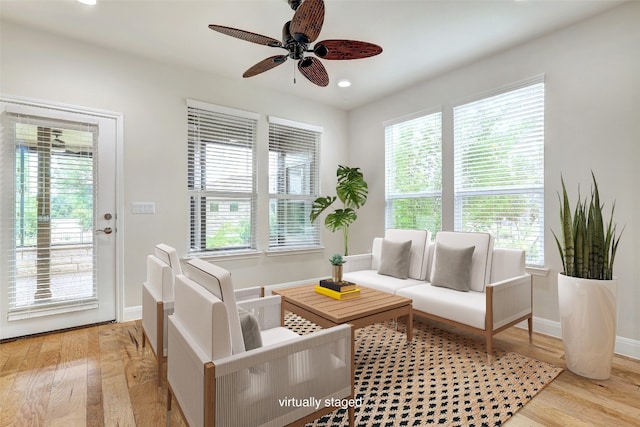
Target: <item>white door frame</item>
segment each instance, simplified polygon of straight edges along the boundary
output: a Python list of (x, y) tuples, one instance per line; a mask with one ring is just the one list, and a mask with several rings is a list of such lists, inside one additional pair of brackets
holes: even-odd
[(121, 113), (45, 100), (9, 95), (0, 93), (0, 102), (10, 103), (43, 108), (55, 109), (72, 113), (93, 115), (115, 120), (116, 127), (115, 144), (116, 148), (115, 181), (115, 206), (117, 231), (114, 235), (115, 241), (115, 262), (116, 314), (116, 322), (121, 322), (125, 320), (124, 289), (124, 241), (122, 237), (124, 232), (124, 205), (123, 201), (124, 193), (124, 186), (123, 165), (124, 131), (123, 114)]

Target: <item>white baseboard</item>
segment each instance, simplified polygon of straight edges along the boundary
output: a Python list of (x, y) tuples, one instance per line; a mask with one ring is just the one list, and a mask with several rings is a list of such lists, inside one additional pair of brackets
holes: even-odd
[[(617, 354), (640, 360), (640, 341), (618, 336), (616, 342), (614, 351)], [(552, 321), (544, 318), (534, 317), (533, 322), (533, 327), (535, 332), (561, 339), (561, 327), (560, 322)], [(124, 317), (123, 322), (138, 320), (142, 318), (142, 306), (129, 307), (124, 309)], [(271, 295), (271, 289), (287, 287), (309, 283), (309, 280), (303, 281), (290, 282), (285, 284), (273, 285), (265, 287), (265, 295)], [(517, 327), (527, 329), (526, 321), (518, 324)]]
[(140, 305), (141, 306), (126, 307), (124, 310), (124, 317), (121, 322), (133, 321), (142, 319), (142, 306)]
[[(617, 336), (615, 346), (614, 352), (620, 355), (630, 357), (636, 359), (640, 359), (640, 341), (631, 339), (624, 337)], [(535, 332), (561, 339), (562, 337), (560, 322), (553, 321), (546, 319), (533, 316), (533, 328)], [(527, 325), (526, 322), (521, 322), (516, 326), (526, 329)]]

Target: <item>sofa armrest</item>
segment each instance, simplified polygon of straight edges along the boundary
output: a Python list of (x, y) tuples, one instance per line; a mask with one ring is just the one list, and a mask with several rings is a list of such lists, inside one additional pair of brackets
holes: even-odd
[(492, 318), (493, 330), (497, 329), (532, 313), (532, 277), (528, 274), (524, 274), (487, 285), (487, 305), (491, 304), (491, 307), (487, 306), (487, 313), (492, 313)]
[(261, 331), (282, 326), (281, 325), (281, 297), (273, 295), (267, 297), (250, 299), (237, 302), (237, 306), (253, 313), (257, 320)]
[(359, 254), (346, 256), (344, 257), (345, 263), (343, 266), (343, 272), (345, 273), (364, 270), (368, 270), (372, 269), (372, 254)]

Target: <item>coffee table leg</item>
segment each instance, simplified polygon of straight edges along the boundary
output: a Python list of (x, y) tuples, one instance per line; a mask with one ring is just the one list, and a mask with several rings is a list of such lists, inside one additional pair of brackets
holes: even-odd
[(406, 328), (407, 328), (406, 332), (407, 336), (407, 341), (411, 342), (413, 337), (413, 313), (412, 308), (410, 305), (408, 315)]

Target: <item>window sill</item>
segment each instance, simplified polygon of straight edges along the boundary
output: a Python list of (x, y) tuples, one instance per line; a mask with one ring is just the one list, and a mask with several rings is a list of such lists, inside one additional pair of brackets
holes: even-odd
[(265, 256), (271, 257), (297, 255), (313, 253), (320, 253), (324, 252), (324, 247), (308, 247), (306, 248), (294, 248), (272, 249), (267, 251)]
[(263, 251), (253, 250), (239, 250), (237, 251), (229, 251), (216, 253), (214, 252), (196, 252), (186, 255), (183, 259), (187, 261), (191, 259), (198, 258), (206, 260), (234, 260), (243, 259), (258, 258), (263, 255)]

